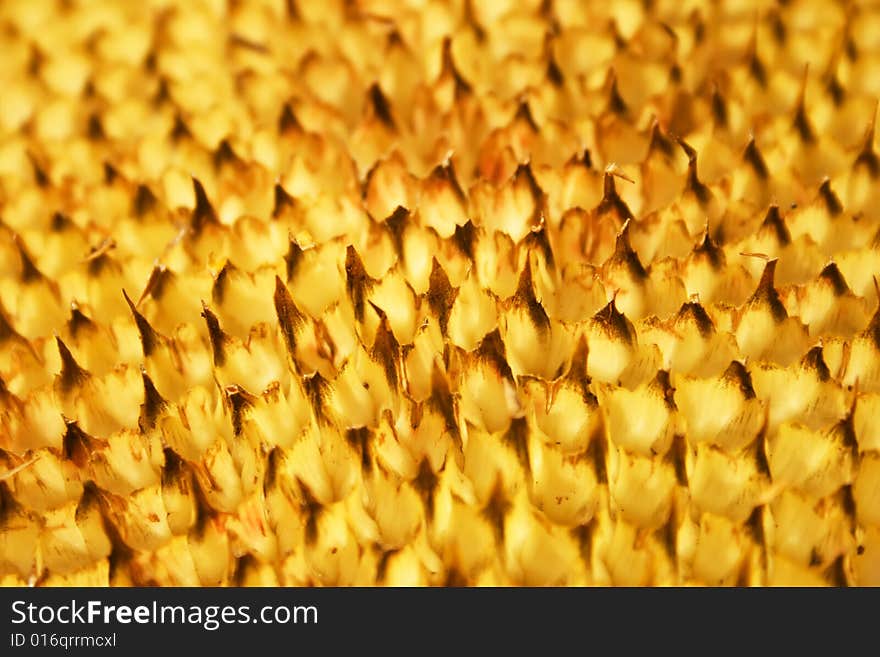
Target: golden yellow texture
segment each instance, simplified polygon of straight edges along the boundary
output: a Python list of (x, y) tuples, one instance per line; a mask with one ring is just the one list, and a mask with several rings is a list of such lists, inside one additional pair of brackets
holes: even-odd
[(880, 8), (870, 2), (705, 0), (536, 1), (9, 0), (0, 11), (0, 585), (880, 585), (880, 165), (874, 127), (880, 84)]

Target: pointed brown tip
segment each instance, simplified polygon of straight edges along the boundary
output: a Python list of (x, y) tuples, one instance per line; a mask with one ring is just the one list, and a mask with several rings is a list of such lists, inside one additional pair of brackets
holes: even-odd
[(212, 287), (212, 302), (218, 305), (222, 305), (223, 301), (229, 282), (230, 276), (234, 274), (237, 270), (230, 260), (227, 259), (222, 267), (215, 277)]
[(521, 122), (526, 124), (530, 130), (537, 133), (540, 132), (540, 127), (535, 119), (530, 105), (527, 99), (523, 99), (519, 104), (513, 120), (515, 122)]
[(397, 206), (390, 216), (385, 219), (385, 225), (388, 229), (398, 257), (401, 261), (404, 255), (403, 244), (403, 236), (410, 217), (410, 213), (408, 209), (402, 206)]
[(581, 334), (578, 338), (574, 350), (568, 369), (565, 375), (565, 379), (582, 386), (585, 394), (589, 392), (587, 387), (590, 381), (587, 368), (589, 356), (589, 346), (585, 335)]
[(506, 358), (506, 349), (499, 330), (497, 326), (493, 331), (483, 337), (475, 351), (475, 355), (479, 360), (490, 364), (502, 376), (506, 378), (513, 379), (512, 372)]
[(394, 130), (396, 126), (392, 113), (390, 102), (382, 91), (378, 83), (373, 83), (370, 87), (368, 93), (372, 115), (388, 128)]
[(781, 247), (787, 245), (791, 242), (790, 233), (779, 209), (778, 205), (774, 204), (769, 207), (762, 224), (762, 230), (770, 230)]
[(728, 127), (728, 112), (727, 101), (721, 93), (717, 85), (713, 85), (711, 101), (711, 109), (714, 121), (717, 126), (724, 128)]
[(517, 288), (513, 297), (514, 303), (522, 308), (526, 309), (533, 324), (539, 331), (547, 331), (550, 327), (550, 322), (549, 317), (541, 304), (535, 295), (531, 262), (531, 258), (527, 257), (525, 266), (519, 277)]
[(398, 371), (400, 352), (400, 346), (391, 329), (387, 314), (380, 308), (371, 302), (369, 303), (380, 318), (379, 326), (376, 331), (371, 351), (371, 358), (382, 366), (391, 390), (396, 390), (399, 379)]
[(218, 318), (208, 307), (206, 303), (202, 300), (202, 311), (201, 315), (206, 321), (213, 354), (214, 365), (221, 368), (225, 363), (226, 358), (225, 354), (226, 336), (221, 327)]
[(154, 427), (157, 419), (167, 405), (167, 401), (162, 396), (156, 388), (151, 378), (143, 366), (141, 369), (144, 392), (144, 401), (141, 407), (141, 415), (139, 420), (140, 430), (148, 430)]
[(816, 373), (820, 381), (824, 382), (830, 379), (830, 371), (824, 359), (823, 348), (820, 344), (810, 349), (801, 361), (802, 366), (806, 369)]
[(611, 335), (632, 345), (636, 337), (635, 329), (623, 313), (618, 310), (616, 306), (616, 301), (613, 297), (605, 307), (599, 310), (593, 317), (593, 321)]
[(272, 213), (272, 217), (277, 219), (287, 208), (293, 208), (295, 205), (295, 199), (289, 194), (286, 191), (280, 183), (276, 183), (274, 189), (274, 204)]
[(769, 178), (769, 171), (763, 156), (757, 146), (754, 136), (752, 136), (749, 141), (744, 151), (743, 158), (751, 167), (753, 171), (759, 178), (764, 179)]
[(621, 222), (624, 223), (628, 220), (634, 217), (628, 206), (619, 195), (616, 189), (615, 176), (614, 172), (610, 169), (606, 169), (603, 180), (603, 197), (596, 211), (601, 214), (608, 212), (616, 212)]
[(296, 306), (286, 285), (277, 275), (275, 281), (274, 303), (281, 331), (291, 358), (295, 358), (296, 338), (296, 333), (304, 321), (304, 317)]
[(55, 337), (57, 346), (61, 360), (62, 368), (59, 377), (59, 382), (63, 391), (67, 392), (80, 385), (88, 379), (89, 373), (77, 363), (69, 349), (65, 344), (60, 337), (56, 335)]
[(453, 238), (455, 244), (460, 252), (473, 262), (475, 257), (476, 229), (472, 221), (468, 220), (464, 225), (456, 226)]
[(714, 333), (715, 329), (714, 324), (706, 311), (701, 304), (695, 301), (690, 301), (683, 304), (676, 317), (676, 321), (691, 321), (697, 328), (701, 336), (706, 337)]
[(780, 322), (787, 318), (787, 312), (774, 285), (776, 267), (779, 260), (774, 258), (767, 261), (757, 288), (752, 298), (753, 303), (754, 302), (767, 304), (776, 322)]
[(128, 295), (124, 288), (123, 295), (134, 319), (139, 332), (144, 355), (146, 357), (150, 357), (160, 343), (161, 339), (157, 332), (155, 331), (143, 315), (138, 311), (136, 306)]
[(141, 218), (158, 206), (158, 200), (149, 187), (144, 184), (138, 184), (132, 205), (132, 210), (135, 216)]
[(821, 184), (819, 191), (819, 195), (823, 201), (829, 214), (833, 217), (840, 215), (843, 211), (843, 207), (842, 203), (837, 195), (831, 187), (830, 179), (826, 177)]
[(44, 277), (41, 271), (36, 267), (30, 254), (22, 239), (17, 233), (13, 233), (12, 238), (20, 257), (21, 267), (20, 279), (22, 283), (28, 283), (40, 280)]
[(192, 231), (197, 234), (208, 224), (218, 224), (219, 222), (215, 211), (207, 196), (206, 192), (202, 184), (196, 177), (192, 178), (196, 204), (192, 214), (191, 225)]
[(459, 290), (453, 288), (444, 269), (436, 257), (432, 257), (432, 270), (429, 277), (429, 287), (427, 293), (427, 299), (430, 309), (437, 316), (442, 335), (446, 334), (449, 316)]
[(752, 382), (751, 376), (747, 368), (739, 361), (733, 360), (723, 374), (722, 379), (736, 386), (740, 391), (745, 399), (752, 399), (756, 398), (755, 391)]
[(519, 164), (512, 177), (515, 184), (525, 181), (535, 202), (539, 203), (544, 194), (543, 190), (540, 186), (535, 177), (530, 161)]
[[(69, 332), (75, 340), (82, 331), (93, 331), (96, 327), (95, 323), (81, 311), (77, 303), (73, 302), (71, 305), (71, 315), (67, 323), (67, 327)], [(0, 323), (0, 341), (2, 341), (3, 331)]]
[(629, 110), (627, 105), (619, 91), (617, 73), (613, 68), (609, 70), (608, 79), (608, 111), (619, 116), (626, 116)]
[(639, 280), (647, 278), (647, 273), (639, 259), (637, 254), (632, 247), (629, 238), (630, 220), (627, 220), (616, 238), (614, 255), (612, 257), (612, 261), (624, 265), (633, 277)]
[(288, 282), (291, 281), (296, 274), (299, 266), (303, 259), (304, 251), (296, 241), (295, 239), (290, 239), (288, 251), (284, 256), (286, 271), (286, 278)]
[(164, 265), (160, 264), (156, 264), (153, 268), (146, 285), (138, 301), (135, 305), (139, 305), (149, 296), (157, 300), (161, 299), (166, 286), (173, 277), (173, 273)]
[(346, 260), (345, 264), (346, 276), (346, 286), (349, 297), (354, 307), (355, 316), (358, 321), (363, 321), (365, 306), (366, 296), (374, 281), (368, 275), (360, 257), (353, 245), (348, 245), (346, 252)]
[(290, 102), (284, 103), (284, 105), (278, 121), (278, 132), (281, 134), (286, 134), (292, 132), (299, 133), (303, 132), (303, 128), (295, 114), (292, 106)]
[(813, 127), (809, 119), (806, 109), (806, 91), (808, 68), (808, 63), (805, 68), (797, 102), (794, 113), (793, 126), (803, 143), (808, 144), (816, 143), (816, 135)]
[(674, 154), (674, 147), (671, 138), (664, 132), (659, 120), (655, 117), (652, 122), (650, 130), (648, 152), (648, 156), (654, 153), (658, 153), (667, 158), (672, 158)]
[(849, 293), (850, 290), (843, 276), (835, 262), (829, 262), (820, 273), (819, 278), (831, 285), (835, 296), (841, 296)]
[(452, 76), (455, 87), (455, 95), (458, 99), (471, 92), (472, 88), (465, 78), (462, 77), (455, 63), (452, 48), (452, 37), (446, 36), (443, 41), (442, 54), (442, 61), (441, 76), (444, 72)]

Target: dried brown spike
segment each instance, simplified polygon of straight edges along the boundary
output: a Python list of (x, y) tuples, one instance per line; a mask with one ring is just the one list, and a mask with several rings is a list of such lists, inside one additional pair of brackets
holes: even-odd
[(769, 229), (774, 235), (779, 244), (782, 246), (788, 245), (791, 241), (790, 233), (781, 214), (778, 206), (774, 204), (769, 207), (762, 224), (762, 229)]
[(106, 161), (103, 163), (104, 179), (106, 185), (112, 185), (122, 176), (118, 170), (112, 163)]
[(520, 275), (517, 288), (512, 299), (514, 305), (526, 309), (533, 324), (538, 330), (544, 332), (549, 331), (550, 327), (550, 322), (549, 317), (543, 307), (537, 299), (534, 290), (532, 274), (531, 259), (527, 257), (525, 266)]
[(425, 509), (427, 519), (432, 520), (434, 511), (434, 499), (439, 479), (432, 469), (429, 461), (426, 457), (420, 463), (417, 475), (412, 481), (412, 486), (422, 499)]
[(535, 119), (528, 101), (524, 99), (519, 102), (516, 113), (513, 118), (513, 123), (522, 122), (526, 124), (532, 131), (536, 133), (540, 132), (540, 127)]
[(303, 259), (304, 251), (294, 239), (290, 239), (288, 251), (284, 257), (286, 272), (286, 279), (289, 283), (296, 274), (299, 266)]
[(727, 102), (721, 93), (717, 85), (713, 85), (711, 100), (711, 108), (713, 117), (716, 124), (721, 127), (728, 127), (728, 114)]
[(241, 434), (242, 430), (244, 415), (247, 410), (252, 408), (256, 402), (257, 398), (238, 385), (229, 385), (224, 388), (226, 400), (229, 405), (233, 429), (233, 435), (238, 436)]
[(700, 303), (694, 301), (684, 302), (676, 317), (676, 321), (685, 321), (690, 320), (695, 324), (701, 336), (707, 337), (714, 333), (715, 329), (714, 324), (708, 314)]
[(551, 270), (555, 269), (555, 258), (550, 241), (546, 224), (542, 219), (537, 227), (532, 228), (524, 240), (524, 244), (528, 250), (537, 249), (542, 255), (548, 266)]
[(520, 464), (527, 475), (531, 472), (528, 444), (529, 430), (527, 421), (525, 417), (516, 417), (512, 421), (502, 440), (502, 442), (513, 450)]
[(513, 375), (505, 355), (505, 346), (499, 330), (500, 329), (496, 328), (491, 332), (482, 338), (475, 352), (476, 357), (481, 361), (489, 364), (503, 377), (513, 380)]
[(570, 165), (581, 166), (589, 170), (593, 169), (592, 155), (589, 149), (585, 148), (585, 149), (571, 156), (571, 158), (566, 162), (566, 166)]
[(459, 291), (452, 287), (445, 271), (435, 256), (432, 260), (432, 268), (429, 279), (429, 286), (426, 296), (431, 311), (436, 315), (442, 334), (446, 334), (448, 321), (452, 307)]
[(230, 275), (236, 273), (238, 268), (227, 259), (223, 266), (217, 274), (212, 285), (212, 301), (218, 305), (222, 305)]
[(763, 157), (756, 144), (754, 136), (752, 136), (749, 141), (744, 151), (743, 158), (752, 168), (755, 174), (762, 179), (769, 179), (769, 170)]
[(370, 437), (370, 430), (366, 427), (346, 429), (345, 437), (346, 441), (360, 454), (362, 471), (366, 473), (372, 471), (373, 463), (369, 447)]
[(590, 381), (590, 378), (587, 372), (587, 366), (589, 355), (589, 349), (586, 337), (582, 334), (578, 339), (567, 371), (564, 377), (564, 379), (582, 386), (585, 392), (589, 392), (587, 387)]
[(21, 265), (20, 281), (25, 284), (40, 280), (44, 278), (43, 274), (36, 266), (23, 241), (19, 235), (13, 233), (13, 241), (18, 251), (20, 257)]
[(123, 288), (123, 295), (136, 323), (139, 332), (144, 355), (146, 357), (150, 357), (161, 342), (161, 337), (152, 327), (143, 315), (137, 309), (125, 290)]
[(505, 526), (504, 521), (508, 512), (512, 507), (512, 503), (506, 497), (499, 477), (487, 503), (482, 512), (483, 516), (493, 529), (496, 541), (499, 545), (503, 545), (505, 538)]
[(371, 351), (371, 357), (382, 366), (389, 384), (393, 391), (397, 388), (399, 380), (398, 372), (400, 353), (400, 346), (390, 327), (386, 313), (370, 301), (369, 303), (380, 319), (379, 325), (376, 331)]
[(295, 205), (295, 199), (289, 194), (286, 191), (280, 183), (276, 183), (274, 189), (274, 202), (272, 214), (272, 217), (277, 219), (284, 211), (287, 208), (293, 208)]
[(767, 261), (760, 280), (756, 290), (752, 296), (750, 302), (755, 303), (766, 304), (770, 310), (776, 322), (780, 322), (788, 317), (785, 307), (782, 303), (779, 294), (774, 286), (775, 271), (778, 260), (774, 258)]
[(443, 41), (442, 50), (441, 76), (446, 73), (452, 76), (455, 86), (455, 97), (457, 99), (471, 92), (472, 88), (470, 84), (462, 77), (455, 64), (452, 49), (452, 40), (450, 36), (446, 36)]
[(630, 243), (629, 234), (630, 220), (628, 220), (616, 237), (615, 250), (609, 262), (624, 265), (627, 269), (632, 277), (638, 280), (642, 280), (647, 278), (647, 273)]
[(290, 357), (294, 358), (296, 343), (296, 333), (303, 324), (305, 319), (296, 306), (286, 286), (277, 275), (275, 281), (274, 303), (281, 331)]
[(142, 217), (156, 208), (158, 204), (158, 200), (148, 186), (140, 183), (137, 187), (132, 205), (132, 211), (136, 217)]
[(403, 238), (406, 227), (410, 217), (410, 211), (402, 206), (397, 206), (391, 215), (385, 219), (385, 224), (388, 230), (399, 259), (403, 259), (404, 250), (403, 249)]
[(373, 116), (385, 125), (389, 129), (394, 130), (396, 126), (391, 110), (390, 102), (382, 91), (378, 83), (373, 83), (370, 87), (368, 92), (371, 111)]
[(820, 280), (824, 280), (831, 284), (833, 291), (836, 296), (841, 296), (849, 293), (850, 289), (845, 280), (836, 263), (831, 262), (823, 268), (819, 275)]
[(55, 337), (57, 346), (61, 360), (62, 369), (59, 375), (58, 381), (62, 391), (67, 392), (80, 385), (86, 381), (90, 375), (88, 371), (83, 368), (77, 363), (72, 354), (60, 337), (56, 335)]
[(106, 136), (100, 117), (97, 113), (92, 113), (88, 119), (86, 133), (88, 138), (93, 141), (99, 141), (104, 140)]
[(593, 316), (593, 320), (598, 326), (602, 328), (611, 336), (631, 344), (635, 341), (636, 335), (635, 329), (623, 313), (616, 308), (615, 298), (612, 298), (605, 307), (601, 309)]
[(617, 76), (616, 72), (613, 68), (609, 70), (608, 77), (606, 84), (608, 88), (608, 99), (607, 110), (613, 114), (624, 117), (628, 114), (629, 108), (619, 92)]
[(152, 380), (145, 369), (142, 366), (141, 371), (144, 390), (144, 401), (141, 407), (140, 415), (138, 424), (141, 431), (147, 431), (155, 427), (156, 421), (166, 407), (168, 403), (162, 396), (156, 388)]
[(820, 186), (819, 193), (825, 204), (828, 212), (832, 217), (837, 216), (843, 212), (843, 205), (836, 193), (832, 189), (830, 185), (830, 179), (826, 177)]
[(278, 121), (278, 132), (283, 135), (291, 132), (298, 133), (303, 133), (303, 127), (295, 114), (292, 106), (290, 102), (284, 104), (281, 115)]
[(174, 275), (165, 265), (160, 264), (156, 264), (153, 268), (146, 285), (136, 305), (139, 305), (148, 295), (159, 301), (163, 295), (166, 285), (173, 279)]
[(467, 198), (458, 180), (452, 159), (448, 159), (431, 170), (430, 179), (438, 181), (444, 181), (448, 183), (452, 186), (454, 192), (459, 200), (466, 204)]
[(474, 250), (476, 239), (476, 229), (472, 221), (468, 220), (464, 225), (456, 226), (453, 238), (454, 242), (460, 252), (473, 262), (474, 260)]
[[(71, 304), (71, 316), (67, 323), (68, 331), (75, 340), (81, 332), (86, 331), (92, 332), (96, 329), (95, 323), (81, 311), (78, 305), (75, 302)], [(2, 316), (0, 316), (0, 342), (2, 342), (3, 338)]]
[(721, 247), (716, 244), (711, 238), (707, 229), (704, 233), (703, 241), (693, 249), (693, 254), (696, 256), (706, 258), (715, 269), (719, 269), (723, 267), (726, 259), (725, 255)]
[(614, 211), (620, 218), (622, 222), (634, 218), (634, 216), (625, 202), (617, 193), (614, 173), (607, 169), (604, 174), (603, 185), (603, 197), (596, 209), (597, 213), (602, 214)]
[(325, 407), (326, 402), (330, 393), (330, 384), (319, 372), (315, 372), (314, 374), (303, 379), (303, 385), (307, 396), (311, 404), (315, 416), (320, 420), (324, 419)]
[(367, 274), (362, 261), (359, 255), (353, 245), (348, 245), (346, 252), (346, 260), (345, 264), (346, 276), (346, 287), (348, 295), (354, 307), (355, 316), (358, 321), (363, 321), (366, 298), (367, 293), (372, 286), (374, 282)]
[(702, 204), (708, 203), (712, 196), (711, 192), (707, 186), (701, 182), (698, 176), (697, 165), (697, 151), (681, 138), (678, 142), (688, 159), (688, 167), (686, 189), (691, 191), (696, 197), (698, 201)]
[(664, 133), (659, 121), (655, 117), (652, 122), (649, 139), (648, 156), (656, 152), (661, 154), (668, 158), (672, 158), (674, 154), (674, 148), (672, 140), (668, 135)]
[(535, 178), (530, 162), (519, 164), (512, 177), (512, 179), (515, 184), (524, 179), (527, 183), (532, 196), (537, 206), (540, 205), (541, 200), (544, 196), (544, 192)]
[(191, 231), (198, 235), (207, 224), (219, 224), (219, 220), (213, 207), (209, 200), (202, 184), (196, 177), (192, 178), (196, 203), (195, 208), (192, 213), (191, 222)]
[(863, 166), (867, 168), (871, 177), (874, 178), (880, 173), (880, 160), (874, 150), (875, 129), (877, 108), (875, 108), (865, 134), (863, 146), (858, 155), (854, 163), (854, 169)]
[(227, 337), (220, 325), (219, 320), (215, 314), (211, 311), (203, 300), (201, 316), (205, 318), (211, 344), (212, 348), (213, 359), (215, 367), (222, 367), (226, 360), (225, 349), (227, 341)]
[(750, 74), (758, 83), (762, 88), (767, 86), (767, 75), (766, 68), (759, 56), (757, 50), (757, 25), (755, 31), (750, 41), (748, 50), (746, 55), (748, 64), (748, 69)]
[(745, 400), (756, 399), (756, 394), (752, 382), (751, 376), (747, 368), (741, 362), (733, 360), (723, 374), (722, 379), (735, 385), (741, 392)]
[(815, 371), (820, 381), (825, 382), (831, 378), (829, 369), (824, 359), (823, 352), (823, 347), (820, 345), (816, 345), (808, 351), (806, 355), (802, 358), (801, 364), (805, 369)]
[(793, 125), (801, 140), (807, 144), (812, 144), (816, 142), (816, 135), (813, 127), (806, 112), (806, 87), (808, 79), (808, 71), (809, 67), (807, 63), (804, 71), (802, 83), (795, 110)]
[(235, 152), (232, 147), (228, 139), (222, 139), (213, 156), (214, 167), (219, 169), (227, 165), (238, 165), (244, 163)]
[(192, 134), (180, 113), (177, 113), (175, 117), (174, 123), (170, 134), (172, 141), (177, 142), (185, 140), (192, 140)]
[(91, 452), (96, 440), (83, 431), (75, 421), (67, 421), (65, 434), (63, 438), (63, 454), (65, 459), (74, 463), (77, 467), (82, 468), (88, 467)]
[(51, 181), (47, 172), (36, 156), (32, 153), (28, 151), (28, 157), (32, 166), (35, 184), (41, 188), (45, 188), (50, 185)]

